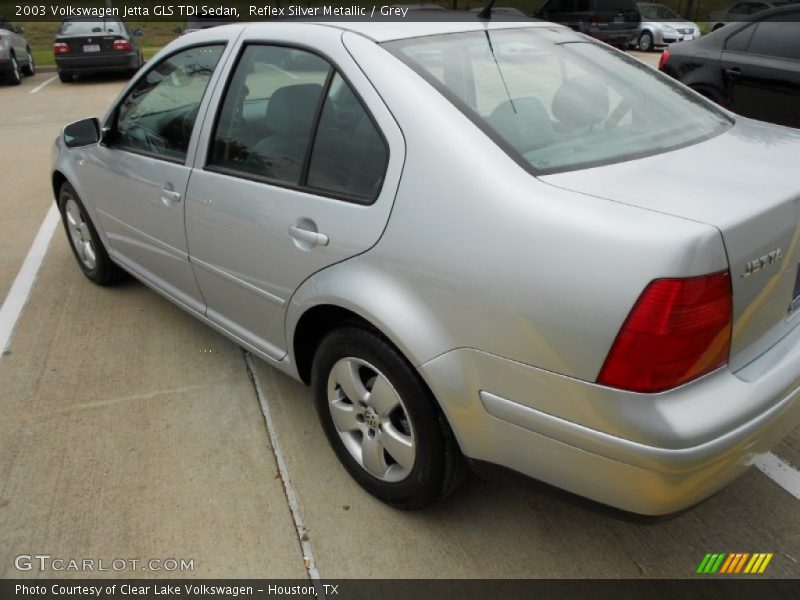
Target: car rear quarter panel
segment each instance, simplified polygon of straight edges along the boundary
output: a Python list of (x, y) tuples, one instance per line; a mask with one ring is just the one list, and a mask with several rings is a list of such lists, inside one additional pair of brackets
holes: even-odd
[(455, 348), (473, 348), (575, 378), (594, 381), (620, 327), (644, 287), (654, 278), (701, 275), (727, 268), (720, 234), (710, 226), (557, 188), (541, 182), (519, 166), (432, 87), (387, 52), (359, 35), (345, 35), (346, 45), (394, 114), (406, 138), (407, 154), (402, 179), (387, 229), (378, 244), (368, 252), (317, 274), (300, 287), (290, 304), (287, 324), (289, 336), (302, 313), (318, 303), (339, 304), (364, 316), (391, 338), (416, 366)]

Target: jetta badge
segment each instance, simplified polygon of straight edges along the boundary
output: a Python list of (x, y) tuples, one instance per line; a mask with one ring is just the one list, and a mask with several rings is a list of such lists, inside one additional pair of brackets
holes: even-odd
[(778, 248), (754, 260), (748, 262), (745, 266), (745, 270), (741, 277), (748, 277), (768, 266), (778, 263), (783, 257), (782, 249)]

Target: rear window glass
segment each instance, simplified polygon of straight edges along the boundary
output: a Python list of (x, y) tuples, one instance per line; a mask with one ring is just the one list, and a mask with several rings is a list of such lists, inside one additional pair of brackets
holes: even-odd
[(511, 157), (534, 173), (541, 174), (573, 170), (655, 154), (700, 141), (718, 133), (731, 124), (727, 117), (649, 66), (597, 43), (577, 40), (573, 35), (544, 28), (527, 28), (450, 34), (390, 42), (384, 45), (435, 87), (500, 145)]
[(121, 22), (113, 20), (72, 20), (63, 22), (58, 31), (58, 35), (78, 35), (101, 34), (119, 34), (123, 33), (123, 26)]

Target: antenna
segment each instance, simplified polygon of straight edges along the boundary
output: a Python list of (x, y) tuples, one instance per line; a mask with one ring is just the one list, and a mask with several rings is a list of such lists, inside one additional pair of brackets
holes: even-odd
[(490, 0), (489, 4), (484, 7), (478, 14), (478, 18), (481, 19), (490, 20), (491, 18), (492, 9), (494, 5), (496, 0)]

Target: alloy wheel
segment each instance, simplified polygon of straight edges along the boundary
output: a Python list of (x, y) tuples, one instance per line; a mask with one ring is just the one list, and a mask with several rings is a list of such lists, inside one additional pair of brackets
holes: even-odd
[(327, 388), (328, 405), (335, 428), (345, 447), (358, 464), (375, 478), (388, 482), (402, 481), (409, 475), (414, 465), (416, 454), (414, 431), (405, 406), (400, 396), (387, 378), (375, 367), (362, 359), (347, 357), (336, 362), (329, 374)]
[(96, 255), (92, 236), (85, 218), (77, 202), (72, 198), (68, 198), (65, 204), (65, 210), (64, 210), (71, 241), (81, 261), (88, 270), (93, 270), (96, 265)]

